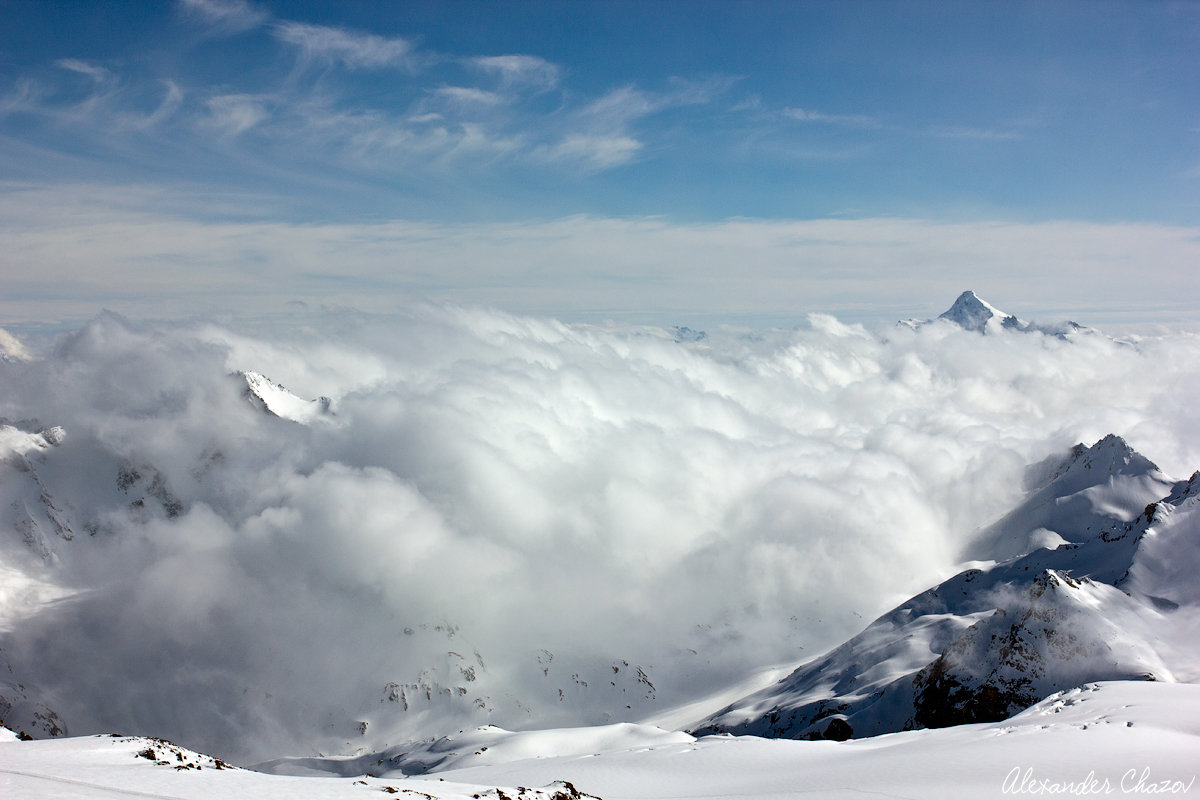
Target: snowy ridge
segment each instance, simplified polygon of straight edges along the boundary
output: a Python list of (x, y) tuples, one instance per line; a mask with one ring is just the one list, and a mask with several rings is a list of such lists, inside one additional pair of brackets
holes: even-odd
[(987, 567), (969, 569), (906, 602), (827, 655), (802, 666), (778, 684), (737, 701), (694, 726), (694, 732), (748, 734), (773, 737), (846, 739), (922, 727), (935, 727), (1004, 719), (1052, 693), (1095, 680), (1174, 680), (1177, 667), (1193, 674), (1195, 653), (1182, 653), (1172, 644), (1188, 640), (1188, 613), (1180, 602), (1132, 586), (1131, 573), (1145, 586), (1183, 598), (1165, 573), (1167, 562), (1159, 553), (1152, 562), (1145, 550), (1163, 550), (1158, 531), (1169, 517), (1180, 560), (1196, 563), (1200, 524), (1196, 499), (1200, 477), (1169, 484), (1151, 462), (1132, 451), (1120, 437), (1109, 436), (1090, 447), (1077, 446), (1019, 508), (982, 532), (977, 546), (985, 553), (1010, 550), (1015, 542), (1051, 544)]
[(0, 459), (6, 459), (12, 456), (18, 456), (59, 445), (65, 437), (65, 432), (63, 428), (58, 426), (40, 429), (35, 432), (26, 431), (9, 424), (0, 422)]
[(1152, 462), (1132, 449), (1120, 436), (1108, 435), (1090, 447), (1076, 445), (1065, 459), (1053, 457), (1026, 470), (1027, 497), (1017, 508), (975, 534), (970, 548), (972, 557), (984, 560), (1005, 560), (1043, 548), (1065, 543), (1081, 543), (1094, 539), (1099, 532), (1117, 522), (1131, 522), (1151, 504), (1169, 494), (1175, 486)]
[[(26, 427), (36, 427), (34, 433), (8, 424), (0, 424), (0, 481), (8, 491), (0, 496), (5, 502), (0, 508), (0, 519), (17, 532), (25, 546), (45, 562), (55, 558), (58, 540), (69, 541), (75, 536), (67, 506), (57, 501), (42, 479), (39, 468), (45, 461), (49, 451), (61, 445), (66, 438), (66, 431), (60, 426), (42, 427), (35, 422), (26, 422)], [(11, 607), (0, 610), (0, 618), (21, 613)]]

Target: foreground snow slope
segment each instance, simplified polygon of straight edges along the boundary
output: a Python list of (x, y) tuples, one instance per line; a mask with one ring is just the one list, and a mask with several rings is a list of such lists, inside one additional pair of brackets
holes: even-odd
[(544, 759), (439, 773), (448, 781), (538, 782), (557, 775), (609, 800), (624, 798), (742, 797), (751, 798), (984, 798), (1008, 796), (1016, 792), (1059, 795), (1067, 782), (1094, 782), (1091, 793), (1123, 794), (1200, 792), (1194, 781), (1200, 770), (1200, 686), (1131, 682), (1093, 684), (1056, 695), (1008, 721), (938, 730), (913, 731), (848, 742), (768, 740), (751, 737), (705, 737), (693, 743), (586, 756)]
[(119, 797), (149, 797), (164, 800), (219, 800), (223, 799), (286, 800), (301, 798), (316, 800), (351, 800), (388, 795), (427, 800), (481, 800), (485, 798), (520, 800), (578, 800), (586, 796), (568, 784), (554, 783), (544, 788), (498, 787), (437, 781), (432, 785), (411, 780), (384, 780), (366, 776), (340, 779), (275, 776), (232, 767), (217, 759), (190, 751), (159, 739), (106, 735), (26, 742), (0, 728), (0, 769), (0, 796), (8, 800), (86, 800)]
[[(1200, 685), (1119, 682), (1090, 685), (1056, 695), (1006, 722), (902, 733), (841, 743), (726, 737), (621, 744), (620, 736), (597, 739), (595, 752), (575, 753), (577, 740), (596, 731), (542, 732), (539, 745), (549, 756), (469, 767), (420, 778), (400, 776), (319, 778), (276, 776), (235, 769), (216, 769), (213, 760), (151, 740), (101, 737), (0, 743), (0, 796), (13, 800), (30, 798), (96, 800), (125, 796), (206, 800), (314, 798), (334, 800), (379, 797), (381, 793), (413, 798), (572, 798), (583, 792), (608, 800), (672, 798), (989, 798), (1025, 794), (1110, 794), (1116, 796), (1192, 794), (1200, 790), (1194, 781), (1200, 769)], [(571, 755), (554, 755), (559, 744)]]

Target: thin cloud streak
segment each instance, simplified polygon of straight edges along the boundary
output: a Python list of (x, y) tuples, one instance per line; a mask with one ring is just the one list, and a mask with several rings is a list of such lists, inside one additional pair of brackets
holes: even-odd
[(155, 127), (166, 121), (179, 111), (183, 103), (184, 93), (174, 81), (163, 81), (164, 89), (163, 99), (155, 110), (136, 125), (143, 129)]
[(558, 85), (561, 71), (559, 66), (539, 57), (530, 55), (502, 55), (500, 56), (483, 56), (469, 59), (468, 63), (483, 71), (498, 75), (503, 86), (526, 85), (546, 89), (552, 88)]
[(248, 95), (221, 95), (208, 98), (206, 104), (211, 115), (209, 124), (228, 135), (236, 136), (255, 127), (271, 117), (271, 113), (267, 108), (266, 97)]
[(539, 146), (534, 152), (534, 157), (544, 159), (549, 162), (560, 162), (581, 163), (590, 169), (597, 170), (608, 169), (631, 162), (643, 147), (641, 142), (629, 136), (621, 135), (592, 135), (580, 133), (571, 133), (555, 144)]
[(466, 105), (472, 104), (495, 105), (505, 102), (504, 98), (497, 93), (471, 87), (451, 86), (445, 86), (432, 91), (435, 95), (453, 102)]
[(234, 34), (254, 29), (266, 23), (271, 16), (268, 12), (244, 0), (178, 0), (178, 7), (184, 16), (202, 21), (219, 33)]
[(861, 128), (878, 129), (883, 127), (878, 119), (867, 115), (857, 114), (830, 114), (805, 108), (786, 108), (781, 112), (786, 117), (803, 122), (812, 122), (851, 126)]
[(635, 122), (670, 109), (710, 103), (733, 83), (732, 79), (717, 78), (701, 82), (674, 80), (666, 92), (649, 92), (632, 85), (623, 86), (612, 90), (571, 114), (565, 133), (555, 142), (538, 145), (533, 152), (534, 158), (552, 162), (580, 164), (589, 171), (606, 170), (632, 162), (646, 145), (633, 130)]
[(85, 75), (97, 83), (103, 83), (111, 79), (111, 74), (108, 70), (78, 59), (61, 59), (55, 62), (55, 65), (61, 68), (81, 74)]
[(415, 67), (414, 53), (415, 47), (409, 40), (398, 37), (384, 37), (373, 34), (296, 22), (285, 21), (276, 23), (273, 27), (273, 33), (279, 40), (299, 48), (305, 61), (330, 63), (339, 63), (351, 69), (374, 69), (395, 66), (411, 69)]

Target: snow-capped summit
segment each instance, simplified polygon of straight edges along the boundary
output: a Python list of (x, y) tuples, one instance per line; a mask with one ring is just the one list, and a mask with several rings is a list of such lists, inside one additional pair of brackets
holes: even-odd
[(1025, 333), (1039, 333), (1065, 340), (1070, 340), (1083, 335), (1096, 335), (1098, 331), (1071, 321), (1046, 324), (1026, 321), (999, 309), (976, 295), (973, 291), (968, 290), (961, 293), (951, 307), (941, 314), (934, 320), (914, 318), (900, 320), (897, 324), (916, 330), (939, 321), (944, 320), (965, 330), (984, 334), (1014, 331)]
[(251, 371), (245, 371), (241, 373), (246, 383), (245, 396), (255, 405), (271, 415), (303, 424), (310, 424), (315, 421), (332, 416), (331, 399), (325, 396), (311, 401), (300, 398), (281, 385), (274, 382), (262, 374)]
[(1000, 328), (1022, 330), (1027, 328), (1028, 324), (988, 303), (980, 298), (970, 289), (962, 293), (948, 310), (939, 315), (938, 319), (945, 319), (957, 324), (964, 329), (981, 332), (986, 332)]

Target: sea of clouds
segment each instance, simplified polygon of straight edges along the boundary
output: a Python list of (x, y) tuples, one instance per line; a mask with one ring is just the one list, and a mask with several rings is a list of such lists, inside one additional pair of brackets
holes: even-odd
[[(669, 329), (574, 325), (475, 308), (416, 306), (387, 316), (325, 310), (266, 319), (152, 324), (103, 314), (31, 360), (0, 360), (0, 417), (21, 427), (62, 426), (66, 438), (32, 461), (40, 485), (72, 520), (76, 535), (44, 563), (10, 530), (0, 532), (4, 565), (57, 587), (64, 598), (9, 612), (0, 645), (13, 675), (63, 715), (74, 734), (103, 729), (153, 734), (243, 761), (361, 744), (359, 719), (398, 736), (438, 734), (489, 721), (510, 728), (634, 719), (713, 691), (764, 666), (801, 661), (846, 638), (893, 604), (946, 576), (971, 555), (972, 533), (1017, 502), (1026, 465), (1113, 431), (1176, 478), (1200, 468), (1200, 337), (1178, 333), (1121, 341), (1090, 333), (1066, 340), (1033, 332), (981, 336), (946, 323), (870, 330), (816, 314), (793, 330), (713, 330), (700, 339)], [(268, 415), (248, 400), (239, 370), (262, 373), (302, 398), (331, 397), (331, 412), (306, 425)], [(406, 715), (384, 696), (389, 683), (435, 688)], [(0, 490), (11, 503), (24, 474), (13, 470)], [(141, 476), (133, 490), (117, 485), (121, 469)], [(640, 666), (648, 683), (627, 680)]]

